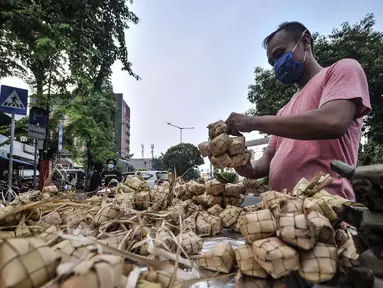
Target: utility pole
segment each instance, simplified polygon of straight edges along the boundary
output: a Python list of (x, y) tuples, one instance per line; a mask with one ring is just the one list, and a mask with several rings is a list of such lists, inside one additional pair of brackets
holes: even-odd
[(176, 125), (174, 125), (168, 122), (167, 124), (170, 126), (171, 126), (180, 130), (180, 143), (183, 143), (182, 138), (183, 135), (182, 134), (183, 130), (189, 129), (190, 130), (195, 128), (193, 127), (180, 127)]

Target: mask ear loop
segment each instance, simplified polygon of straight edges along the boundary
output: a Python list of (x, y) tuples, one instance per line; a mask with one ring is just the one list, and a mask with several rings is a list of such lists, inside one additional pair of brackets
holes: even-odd
[[(307, 31), (307, 29), (305, 29), (301, 35), (298, 41), (292, 50), (292, 54), (293, 53), (302, 39)], [(306, 59), (306, 55), (307, 51), (306, 49), (305, 57)]]

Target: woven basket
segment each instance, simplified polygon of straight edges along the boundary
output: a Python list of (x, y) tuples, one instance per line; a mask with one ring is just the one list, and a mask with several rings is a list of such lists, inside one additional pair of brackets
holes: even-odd
[(204, 215), (204, 218), (207, 223), (211, 225), (211, 235), (214, 236), (218, 234), (222, 231), (222, 221), (220, 217), (211, 215)]
[(245, 155), (243, 154), (236, 154), (238, 155), (234, 155), (230, 157), (231, 161), (231, 166), (228, 168), (236, 168), (244, 166), (245, 159)]
[(202, 250), (203, 244), (203, 240), (199, 237), (193, 232), (189, 231), (178, 235), (178, 239), (179, 243), (182, 243), (182, 247), (188, 255), (189, 254), (197, 254)]
[(267, 191), (269, 192), (262, 193), (260, 196), (262, 204), (264, 208), (264, 209), (268, 209), (273, 210), (279, 207), (281, 201), (287, 201), (290, 197), (289, 195), (275, 191)]
[(219, 196), (205, 195), (204, 202), (203, 204), (209, 207), (213, 207), (213, 206), (218, 204), (219, 206), (222, 202), (222, 197)]
[(240, 225), (240, 230), (246, 241), (250, 244), (257, 240), (263, 239), (275, 235), (276, 231), (276, 222), (274, 217), (269, 209), (265, 209), (251, 213), (245, 215)]
[(217, 156), (222, 154), (226, 152), (232, 143), (234, 141), (227, 135), (229, 134), (223, 133), (225, 134), (221, 134), (213, 139), (214, 140), (211, 140), (209, 148), (210, 151), (213, 156)]
[(15, 287), (38, 288), (55, 276), (56, 269), (60, 262), (60, 257), (55, 253), (53, 249), (46, 244), (42, 239), (34, 237), (27, 237), (29, 238), (7, 239), (3, 240), (0, 244), (0, 287), (8, 288)]
[(212, 215), (217, 216), (223, 211), (224, 211), (224, 207), (223, 209), (219, 204), (215, 204), (214, 206), (210, 207), (207, 211), (208, 213)]
[(277, 221), (277, 225), (278, 229), (277, 232), (277, 236), (285, 242), (305, 250), (308, 250), (314, 247), (316, 243), (316, 231), (314, 227), (308, 225), (306, 218), (304, 214), (296, 214), (289, 213), (285, 214), (281, 214)]
[(241, 136), (239, 137), (232, 137), (232, 142), (228, 149), (228, 152), (230, 156), (236, 155), (239, 154), (244, 154), (245, 146), (245, 137)]
[(304, 201), (304, 207), (306, 214), (310, 214), (313, 210), (321, 214), (330, 220), (330, 222), (337, 219), (337, 215), (324, 199), (306, 198)]
[(321, 242), (327, 244), (336, 245), (335, 238), (335, 234), (331, 224), (330, 223), (328, 219), (321, 214), (315, 211), (312, 211), (311, 213), (307, 215), (307, 222), (309, 226), (313, 227), (316, 232), (316, 236), (319, 242)]
[(225, 184), (220, 183), (220, 182), (215, 179), (211, 180), (210, 180), (205, 183), (206, 190), (206, 194), (209, 195), (218, 196), (222, 195), (225, 190)]
[(246, 193), (246, 189), (243, 183), (234, 184), (230, 183), (226, 183), (228, 184), (225, 184), (224, 195), (224, 197), (232, 197), (239, 198), (240, 195)]
[(89, 251), (94, 249), (95, 248), (91, 245), (84, 244), (79, 242), (68, 240), (63, 240), (57, 244), (52, 247), (57, 254), (61, 256), (61, 263), (70, 262), (76, 261), (76, 260), (80, 259), (83, 255)]
[(148, 190), (143, 190), (145, 191), (137, 192), (136, 191), (135, 195), (133, 207), (137, 210), (145, 210), (150, 207), (151, 203), (150, 195), (150, 191)]
[(73, 268), (73, 272), (71, 273), (69, 278), (65, 277), (60, 277), (56, 287), (92, 287), (99, 288), (118, 287), (122, 287), (122, 275), (124, 267), (124, 263), (122, 258), (114, 255), (97, 255), (89, 259), (85, 260), (79, 263)]
[(93, 223), (96, 225), (100, 225), (105, 222), (110, 220), (118, 218), (120, 215), (120, 211), (119, 206), (113, 203), (109, 203), (100, 209), (93, 219)]
[(124, 183), (126, 185), (132, 189), (136, 191), (140, 191), (146, 189), (147, 187), (147, 185), (145, 181), (141, 176), (136, 175), (127, 178)]
[(209, 124), (207, 128), (208, 128), (209, 132), (209, 139), (213, 139), (222, 134), (228, 132), (228, 128), (226, 124), (223, 120), (219, 120), (219, 121)]
[(276, 237), (270, 238), (255, 241), (252, 246), (254, 258), (262, 268), (266, 270), (273, 278), (277, 279), (288, 274), (292, 271), (298, 270), (299, 266), (299, 259), (298, 254), (293, 248), (288, 246)]
[(196, 234), (201, 237), (211, 235), (212, 230), (212, 226), (207, 222), (203, 216), (204, 215), (199, 214), (197, 217), (196, 224)]
[(207, 157), (211, 155), (209, 148), (210, 144), (209, 140), (204, 142), (200, 143), (198, 146), (200, 153), (202, 157)]
[(205, 186), (204, 184), (200, 184), (192, 180), (193, 181), (189, 181), (186, 185), (187, 191), (194, 195), (203, 195), (201, 194), (205, 193)]
[(327, 281), (331, 279), (335, 276), (337, 269), (336, 265), (337, 263), (337, 251), (336, 247), (319, 242), (318, 242), (313, 250), (307, 251), (302, 251), (300, 254), (300, 266), (299, 273), (303, 278), (312, 282), (317, 283)]
[(215, 167), (221, 169), (223, 169), (227, 167), (231, 167), (231, 163), (232, 163), (230, 156), (226, 153), (223, 154), (218, 156), (211, 156), (210, 159), (211, 164)]
[(261, 278), (266, 278), (268, 277), (268, 273), (255, 261), (253, 254), (253, 249), (251, 245), (247, 244), (235, 250), (234, 249), (236, 259), (238, 264), (239, 270), (245, 275)]
[(229, 273), (233, 267), (235, 262), (235, 255), (232, 246), (230, 242), (221, 242), (216, 244), (216, 246), (211, 250), (206, 252), (198, 258), (197, 263), (202, 267), (209, 270), (221, 272), (225, 273)]
[(240, 233), (241, 221), (244, 219), (245, 215), (249, 212), (243, 211), (239, 214), (237, 221), (231, 226), (233, 227), (231, 227), (234, 232)]
[[(145, 271), (140, 274), (140, 279), (142, 279), (152, 283), (160, 283), (162, 288), (170, 288), (171, 281), (172, 275), (164, 271)], [(180, 280), (175, 279), (173, 287), (177, 285), (181, 284)]]
[(337, 252), (340, 265), (346, 267), (352, 267), (356, 265), (356, 261), (358, 260), (359, 256), (356, 249), (352, 236), (347, 231), (338, 229), (340, 230), (336, 230), (335, 237), (338, 248)]
[(221, 218), (223, 226), (226, 228), (228, 228), (232, 226), (237, 221), (238, 217), (242, 210), (242, 208), (237, 207), (228, 205), (225, 210), (220, 213), (219, 216)]

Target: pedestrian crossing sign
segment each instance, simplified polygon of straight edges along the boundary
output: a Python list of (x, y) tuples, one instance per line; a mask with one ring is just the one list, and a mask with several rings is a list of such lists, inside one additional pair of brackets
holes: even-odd
[(27, 115), (27, 106), (28, 90), (23, 89), (4, 85), (1, 85), (0, 90), (0, 111), (2, 112), (21, 115)]

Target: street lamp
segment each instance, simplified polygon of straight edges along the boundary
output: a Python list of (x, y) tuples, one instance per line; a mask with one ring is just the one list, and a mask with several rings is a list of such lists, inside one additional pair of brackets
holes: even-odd
[(167, 124), (170, 126), (174, 127), (180, 130), (180, 143), (182, 143), (182, 131), (188, 129), (194, 129), (194, 127), (180, 127), (172, 124), (168, 122)]

